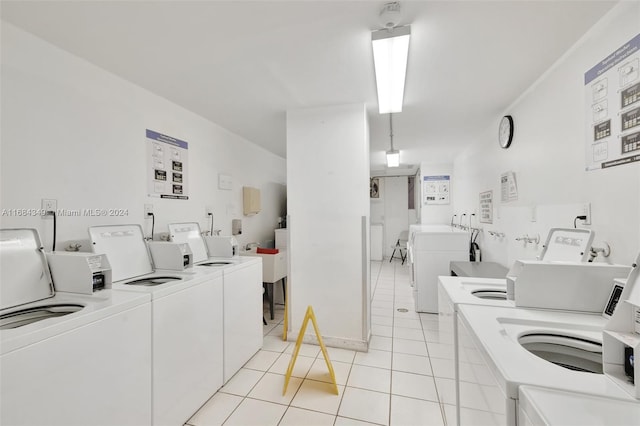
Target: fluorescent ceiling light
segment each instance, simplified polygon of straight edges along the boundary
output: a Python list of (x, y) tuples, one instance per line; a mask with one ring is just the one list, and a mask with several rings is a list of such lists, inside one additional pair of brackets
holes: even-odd
[(387, 167), (399, 167), (400, 161), (400, 154), (398, 150), (392, 150), (386, 151)]
[(410, 26), (406, 26), (397, 27), (372, 32), (372, 41), (379, 108), (379, 114), (402, 112), (403, 97), (407, 65), (410, 31)]

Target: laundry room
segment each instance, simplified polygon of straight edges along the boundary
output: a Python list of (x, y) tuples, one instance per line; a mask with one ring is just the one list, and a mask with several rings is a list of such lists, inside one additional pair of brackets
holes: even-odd
[[(128, 1), (0, 0), (0, 316), (0, 423), (10, 425), (419, 425), (638, 424), (640, 393), (633, 359), (640, 348), (640, 0), (512, 1)], [(405, 50), (398, 65), (381, 67), (378, 46), (386, 42)], [(384, 80), (400, 69), (399, 95), (387, 94)]]

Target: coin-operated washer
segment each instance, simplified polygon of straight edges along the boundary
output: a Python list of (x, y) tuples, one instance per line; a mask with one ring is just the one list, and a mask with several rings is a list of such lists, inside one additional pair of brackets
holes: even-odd
[[(49, 265), (36, 229), (2, 229), (0, 233), (0, 261), (2, 265), (0, 284), (0, 370), (0, 424), (15, 425), (94, 425), (98, 424), (151, 425), (151, 308), (149, 295), (111, 291), (110, 267), (105, 255), (65, 255), (60, 264), (55, 259)], [(72, 264), (66, 270), (57, 267), (69, 259)], [(51, 259), (61, 257), (54, 253), (48, 255)]]
[(224, 317), (223, 321), (224, 339), (224, 383), (228, 381), (263, 345), (263, 335), (262, 322), (263, 318), (262, 289), (262, 259), (258, 257), (238, 256), (232, 240), (215, 240), (222, 243), (223, 251), (228, 256), (217, 256), (209, 257), (208, 245), (202, 237), (198, 222), (169, 224), (170, 241), (181, 243), (188, 243), (193, 255), (194, 269), (207, 269), (218, 268), (222, 271), (224, 284)]
[[(554, 425), (559, 424), (594, 425), (626, 425), (637, 424), (640, 420), (640, 388), (638, 384), (639, 374), (635, 366), (635, 357), (639, 350), (640, 336), (638, 313), (640, 309), (640, 269), (636, 266), (627, 280), (617, 280), (611, 299), (605, 309), (604, 315), (612, 315), (603, 332), (603, 357), (604, 375), (612, 381), (635, 400), (629, 401), (625, 399), (587, 395), (583, 393), (572, 393), (546, 388), (521, 386), (519, 390), (519, 405), (518, 416), (519, 424)], [(640, 254), (635, 264), (640, 262)]]
[(152, 412), (153, 425), (172, 425), (185, 423), (222, 385), (223, 374), (222, 343), (222, 304), (214, 302), (222, 300), (222, 273), (213, 269), (202, 271), (193, 271), (189, 264), (184, 268), (185, 252), (178, 246), (161, 245), (179, 255), (177, 262), (181, 270), (154, 270), (140, 225), (90, 226), (89, 233), (94, 252), (106, 254), (112, 264), (113, 290), (143, 293), (151, 296), (152, 314), (152, 381), (153, 385)]
[[(630, 400), (631, 396), (615, 383), (607, 374), (603, 374), (602, 335), (620, 290), (616, 285), (622, 285), (623, 280), (612, 280), (610, 301), (603, 301), (600, 314), (536, 309), (507, 308), (486, 306), (460, 305), (458, 315), (458, 359), (460, 372), (466, 369), (473, 372), (473, 378), (459, 379), (459, 425), (475, 421), (497, 424), (517, 425), (519, 388), (524, 385), (546, 387), (565, 391)], [(566, 307), (586, 306), (584, 301), (567, 300)], [(572, 296), (579, 299), (591, 297), (587, 292), (578, 292)], [(625, 289), (628, 295), (632, 290), (627, 282)], [(587, 269), (593, 264), (583, 264)]]

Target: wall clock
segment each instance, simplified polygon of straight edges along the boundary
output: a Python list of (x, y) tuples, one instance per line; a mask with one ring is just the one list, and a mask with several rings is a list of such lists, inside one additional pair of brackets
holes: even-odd
[(506, 115), (502, 117), (500, 122), (498, 131), (499, 143), (501, 147), (505, 149), (509, 148), (510, 144), (512, 143), (514, 130), (514, 123), (513, 119), (511, 115)]

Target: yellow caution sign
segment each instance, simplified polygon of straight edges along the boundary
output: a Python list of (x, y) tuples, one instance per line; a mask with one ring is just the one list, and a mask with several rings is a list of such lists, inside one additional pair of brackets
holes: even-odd
[[(308, 306), (307, 310), (304, 317), (301, 329), (297, 338), (295, 348), (286, 373), (283, 391), (283, 395), (285, 395), (289, 382), (303, 339), (304, 335), (309, 319), (311, 319), (315, 332), (317, 338), (329, 372), (334, 388), (335, 394), (338, 395), (339, 393), (335, 376), (335, 373), (326, 348), (323, 342), (312, 307)], [(285, 305), (285, 311), (286, 309), (286, 303)]]

